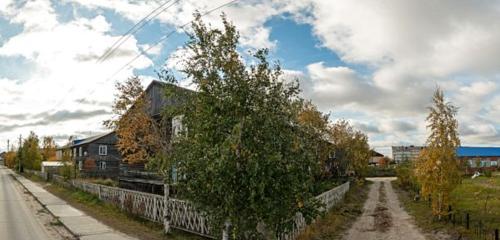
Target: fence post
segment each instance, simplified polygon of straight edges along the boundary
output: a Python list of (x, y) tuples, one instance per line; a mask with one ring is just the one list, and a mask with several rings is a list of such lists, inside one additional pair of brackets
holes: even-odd
[(164, 184), (164, 195), (163, 202), (164, 200), (163, 216), (163, 220), (165, 234), (170, 232), (170, 223), (168, 215), (168, 207), (169, 189), (169, 185), (165, 183)]
[(469, 213), (466, 213), (466, 229), (469, 229), (470, 227), (470, 217)]
[(495, 238), (493, 239), (497, 240), (500, 240), (499, 237), (499, 229), (495, 229), (494, 232)]
[(125, 208), (124, 204), (125, 200), (125, 195), (123, 190), (120, 190), (120, 205), (122, 210), (126, 209)]
[(98, 185), (98, 197), (101, 201), (102, 200), (101, 195), (101, 187), (102, 186)]
[(451, 216), (452, 209), (451, 205), (448, 205), (448, 221), (451, 221), (452, 219), (452, 214)]
[(229, 240), (229, 234), (231, 225), (229, 221), (226, 221), (224, 225), (224, 227), (222, 236), (222, 240)]

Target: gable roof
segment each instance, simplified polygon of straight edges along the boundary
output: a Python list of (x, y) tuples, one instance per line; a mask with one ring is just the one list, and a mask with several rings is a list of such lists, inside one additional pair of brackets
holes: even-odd
[(458, 147), (456, 151), (457, 156), (460, 157), (500, 157), (500, 147)]
[(180, 93), (182, 92), (186, 94), (186, 96), (196, 93), (195, 91), (185, 88), (169, 83), (156, 80), (153, 80), (144, 91), (145, 95), (149, 98), (150, 103), (149, 110), (151, 116), (156, 116), (160, 114), (162, 110), (165, 106), (174, 106), (182, 104), (184, 100), (180, 98), (172, 97), (167, 97), (165, 94), (165, 89), (167, 88), (171, 89), (176, 93)]
[(116, 133), (113, 131), (111, 132), (105, 133), (93, 136), (83, 139), (77, 140), (72, 144), (71, 144), (67, 147), (73, 147), (82, 145), (94, 142), (95, 141), (104, 137)]
[(372, 158), (373, 157), (384, 157), (384, 155), (372, 149), (373, 150), (370, 150)]

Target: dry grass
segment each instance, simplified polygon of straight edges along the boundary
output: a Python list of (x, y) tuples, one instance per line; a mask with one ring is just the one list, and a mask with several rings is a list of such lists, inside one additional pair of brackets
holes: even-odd
[(332, 208), (326, 215), (321, 217), (314, 223), (308, 226), (299, 237), (298, 240), (319, 240), (338, 239), (341, 234), (350, 227), (357, 217), (362, 214), (364, 202), (367, 198), (370, 182), (366, 182), (361, 185), (353, 183), (350, 190), (346, 195), (343, 202)]

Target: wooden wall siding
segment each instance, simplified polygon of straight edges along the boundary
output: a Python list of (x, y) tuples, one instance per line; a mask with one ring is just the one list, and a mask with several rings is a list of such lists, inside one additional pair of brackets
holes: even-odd
[(167, 98), (165, 95), (165, 87), (175, 88), (173, 90), (186, 93), (192, 93), (192, 91), (187, 89), (175, 86), (175, 85), (153, 81), (150, 86), (146, 90), (146, 95), (150, 103), (150, 114), (153, 116), (160, 114), (164, 106), (174, 106), (180, 104), (176, 98)]

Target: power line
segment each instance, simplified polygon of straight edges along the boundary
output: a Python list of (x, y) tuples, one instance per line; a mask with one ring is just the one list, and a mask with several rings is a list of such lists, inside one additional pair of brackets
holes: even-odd
[[(104, 81), (108, 81), (115, 76), (120, 72), (146, 53), (150, 50), (155, 47), (163, 41), (167, 39), (176, 32), (177, 32), (177, 28), (176, 30), (173, 30), (164, 36), (162, 38), (146, 49), (142, 51), (138, 54), (132, 59), (120, 68), (109, 77)], [(232, 4), (238, 1), (239, 0), (232, 0), (212, 9), (200, 15), (202, 17), (207, 15), (222, 8)], [(191, 23), (191, 21), (190, 21), (178, 27), (184, 30), (184, 26), (185, 27)]]
[[(164, 8), (163, 7), (173, 0), (168, 0), (156, 8), (138, 22), (124, 34), (101, 56), (97, 59), (97, 63), (103, 62), (108, 58), (125, 42), (135, 33), (141, 29), (149, 22), (168, 9), (180, 1), (181, 0), (177, 0), (171, 4)], [(56, 103), (51, 109), (53, 110), (61, 105), (68, 96), (70, 94), (75, 90), (76, 86), (73, 84), (72, 86), (66, 93), (61, 100)], [(96, 90), (94, 89), (92, 93)], [(161, 11), (157, 10), (161, 9)]]
[[(98, 62), (103, 62), (109, 57), (124, 43), (135, 33), (141, 29), (149, 22), (168, 9), (180, 1), (181, 0), (176, 0), (171, 4), (164, 8), (163, 7), (167, 4), (173, 0), (169, 0), (162, 4), (151, 12), (145, 17), (138, 22), (130, 29), (115, 42), (97, 61)], [(159, 11), (157, 10), (162, 9)]]

